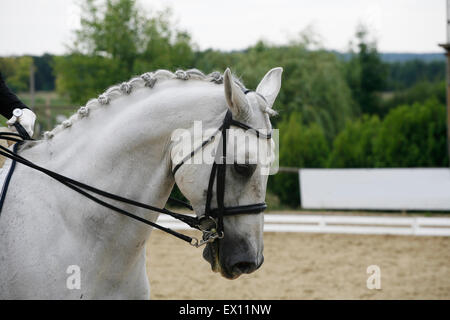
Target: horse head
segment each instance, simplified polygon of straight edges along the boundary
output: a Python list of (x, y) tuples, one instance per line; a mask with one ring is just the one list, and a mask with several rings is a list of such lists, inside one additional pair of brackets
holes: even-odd
[(263, 264), (263, 214), (266, 188), (270, 165), (274, 157), (274, 143), (270, 135), (272, 128), (269, 117), (276, 113), (272, 108), (281, 85), (282, 68), (276, 68), (269, 71), (261, 81), (255, 91), (248, 90), (233, 78), (229, 69), (225, 71), (223, 78), (224, 93), (222, 98), (216, 105), (215, 118), (218, 114), (223, 121), (219, 128), (208, 128), (202, 131), (200, 137), (191, 137), (192, 130), (183, 133), (177, 132), (172, 139), (176, 141), (171, 151), (172, 164), (176, 184), (192, 205), (198, 218), (204, 219), (209, 225), (203, 230), (209, 238), (213, 232), (216, 236), (209, 240), (203, 252), (203, 256), (211, 265), (213, 271), (220, 272), (225, 278), (234, 279), (245, 273), (251, 273)]

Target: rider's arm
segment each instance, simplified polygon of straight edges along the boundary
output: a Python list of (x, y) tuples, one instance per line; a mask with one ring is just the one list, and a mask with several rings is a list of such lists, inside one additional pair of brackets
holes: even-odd
[(1, 73), (0, 74), (0, 114), (9, 119), (14, 115), (12, 113), (15, 108), (25, 109), (29, 109), (7, 86), (5, 82)]

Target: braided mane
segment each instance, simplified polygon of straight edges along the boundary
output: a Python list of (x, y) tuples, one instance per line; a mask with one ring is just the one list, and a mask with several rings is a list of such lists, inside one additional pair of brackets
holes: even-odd
[[(108, 104), (113, 100), (122, 96), (132, 94), (133, 90), (139, 89), (144, 87), (153, 88), (157, 81), (176, 79), (187, 80), (191, 79), (200, 80), (221, 84), (223, 83), (223, 74), (217, 71), (206, 75), (198, 69), (180, 70), (173, 72), (161, 69), (160, 70), (145, 73), (139, 76), (134, 77), (128, 81), (117, 85), (112, 86), (109, 88), (97, 98), (89, 100), (85, 106), (80, 107), (77, 112), (50, 131), (43, 132), (44, 139), (49, 139), (62, 129), (70, 127), (74, 122), (87, 116), (90, 110), (95, 109)], [(243, 83), (237, 77), (233, 76), (233, 80), (243, 91), (247, 90)], [(276, 112), (271, 109), (266, 111), (271, 111)]]

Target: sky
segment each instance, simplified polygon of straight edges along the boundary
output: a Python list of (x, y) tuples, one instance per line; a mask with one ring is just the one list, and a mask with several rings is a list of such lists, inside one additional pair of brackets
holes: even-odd
[[(446, 0), (261, 0), (137, 0), (143, 12), (150, 12), (168, 6), (172, 8), (174, 21), (177, 27), (188, 31), (201, 50), (209, 48), (225, 50), (239, 50), (249, 46), (261, 39), (273, 44), (283, 44), (298, 38), (301, 31), (308, 29), (320, 36), (322, 46), (328, 49), (347, 51), (349, 41), (353, 38), (357, 24), (362, 22), (368, 26), (377, 40), (379, 52), (408, 52), (415, 53), (442, 52), (437, 44), (446, 42)], [(26, 54), (39, 55), (45, 53), (64, 54), (73, 39), (73, 30), (79, 27), (80, 10), (78, 4), (81, 0), (0, 0), (0, 56)]]

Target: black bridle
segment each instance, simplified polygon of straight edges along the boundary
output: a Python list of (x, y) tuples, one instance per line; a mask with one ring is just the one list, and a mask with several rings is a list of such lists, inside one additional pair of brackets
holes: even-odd
[[(207, 191), (204, 216), (199, 219), (202, 222), (203, 242), (210, 242), (217, 238), (223, 238), (224, 234), (223, 217), (228, 216), (242, 214), (257, 214), (263, 212), (268, 206), (264, 203), (259, 203), (247, 205), (227, 207), (224, 205), (225, 187), (225, 179), (227, 163), (226, 164), (227, 154), (227, 133), (231, 126), (235, 126), (247, 130), (255, 134), (259, 138), (271, 139), (271, 134), (264, 134), (232, 118), (232, 112), (228, 110), (222, 125), (218, 130), (220, 133), (220, 139), (215, 156), (215, 160), (212, 165)], [(199, 148), (195, 149), (176, 166), (173, 171), (174, 176), (180, 167), (198, 151), (214, 140), (215, 134), (204, 141)], [(211, 204), (213, 193), (213, 187), (216, 180), (216, 192), (217, 208), (212, 209)]]
[[(224, 237), (223, 217), (232, 215), (245, 214), (258, 214), (265, 210), (267, 206), (263, 203), (230, 207), (224, 205), (227, 144), (227, 130), (232, 126), (236, 126), (254, 133), (258, 137), (271, 139), (271, 134), (264, 134), (232, 118), (232, 113), (228, 110), (222, 125), (218, 130), (220, 134), (220, 141), (212, 167), (207, 192), (204, 217), (195, 217), (174, 212), (165, 208), (160, 208), (145, 204), (104, 191), (39, 166), (17, 154), (17, 150), (24, 140), (31, 140), (26, 131), (19, 123), (14, 124), (19, 133), (5, 132), (0, 132), (0, 139), (17, 142), (11, 150), (0, 145), (0, 155), (9, 158), (12, 162), (0, 196), (0, 214), (5, 200), (9, 184), (17, 162), (41, 172), (49, 176), (75, 191), (97, 203), (118, 213), (124, 215), (173, 235), (197, 247)], [(201, 240), (185, 235), (150, 221), (111, 204), (92, 194), (138, 207), (168, 215), (187, 224), (191, 227), (202, 231), (203, 235)], [(177, 171), (188, 159), (214, 139), (215, 134), (202, 143), (200, 147), (193, 151), (174, 168), (173, 176)], [(216, 188), (217, 208), (211, 209), (211, 203), (213, 192), (213, 187), (216, 179)], [(170, 197), (169, 201), (182, 205), (193, 211), (192, 205)]]

